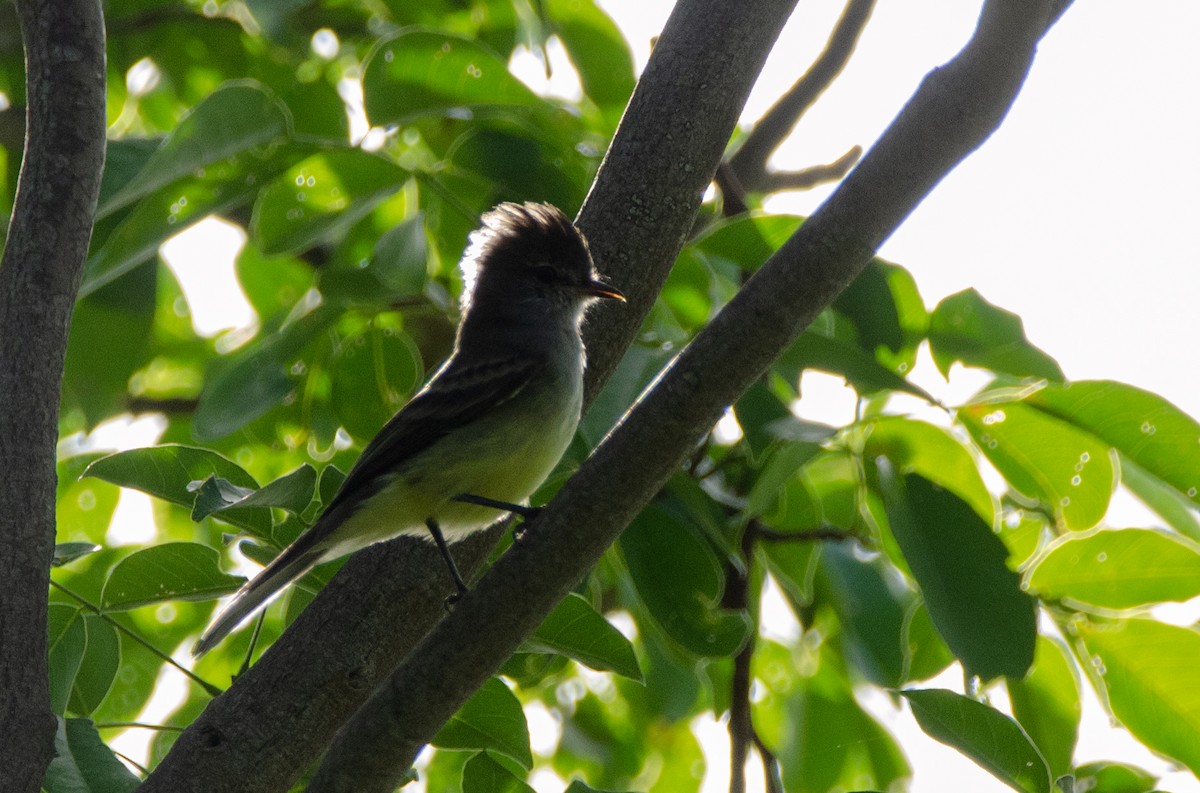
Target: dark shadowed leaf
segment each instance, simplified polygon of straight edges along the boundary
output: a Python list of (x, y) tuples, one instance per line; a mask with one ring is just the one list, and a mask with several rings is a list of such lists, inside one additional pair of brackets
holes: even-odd
[(140, 780), (123, 765), (101, 739), (92, 721), (85, 719), (60, 719), (55, 738), (55, 755), (48, 768), (42, 786), (46, 793), (132, 793), (140, 784)]
[(1025, 335), (1022, 320), (1016, 315), (989, 303), (973, 288), (943, 299), (930, 316), (929, 337), (933, 358), (942, 374), (947, 376), (952, 363), (957, 362), (1019, 377), (1036, 377), (1058, 382), (1065, 378), (1056, 361), (1029, 342)]
[(925, 597), (931, 618), (955, 655), (961, 659), (968, 673), (987, 679), (1000, 675), (1021, 679), (1033, 661), (1036, 626), (1036, 602), (1019, 588), (1019, 576), (1006, 567), (1007, 549), (991, 529), (965, 501), (916, 474), (898, 476), (886, 460), (879, 459), (878, 471), (890, 527)]
[(695, 654), (703, 656), (729, 656), (744, 644), (749, 630), (749, 618), (745, 613), (723, 610), (718, 607), (724, 583), (720, 562), (710, 545), (701, 538), (693, 527), (674, 512), (656, 504), (650, 504), (621, 535), (619, 546), (639, 596), (653, 617), (674, 640)]
[(447, 749), (493, 750), (513, 759), (527, 769), (532, 767), (532, 756), (530, 751), (528, 727), (520, 701), (498, 678), (491, 678), (472, 696), (431, 741), (432, 745)]
[(116, 676), (121, 660), (120, 643), (116, 628), (101, 617), (88, 613), (83, 619), (87, 635), (87, 646), (70, 694), (69, 709), (78, 715), (89, 715), (98, 707), (108, 693)]
[(462, 793), (535, 793), (532, 788), (501, 763), (489, 756), (488, 752), (480, 752), (469, 759), (463, 769), (462, 786)]
[(65, 712), (75, 680), (80, 668), (87, 646), (87, 633), (83, 613), (74, 606), (53, 602), (49, 607), (48, 622), (48, 643), (50, 678), (50, 705), (54, 712), (61, 715)]
[(571, 592), (554, 610), (525, 644), (530, 651), (559, 653), (599, 671), (611, 671), (641, 682), (642, 675), (631, 643), (580, 595)]
[(1050, 773), (1045, 762), (1020, 726), (1006, 715), (984, 704), (947, 690), (929, 689), (925, 690), (908, 690), (900, 692), (909, 702), (917, 722), (926, 733), (937, 740), (957, 749), (1009, 786), (1024, 793), (1051, 793)]

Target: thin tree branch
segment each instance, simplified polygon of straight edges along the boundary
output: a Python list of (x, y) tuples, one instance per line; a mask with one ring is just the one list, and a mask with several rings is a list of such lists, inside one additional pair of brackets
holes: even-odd
[(4, 746), (3, 790), (37, 791), (53, 754), (55, 720), (50, 707), (47, 666), (48, 584), (55, 534), (56, 447), (62, 373), (70, 318), (90, 238), (105, 150), (105, 43), (100, 0), (16, 0), (26, 55), (27, 113), (24, 155), (5, 249), (0, 264), (0, 473), (0, 647), (0, 746)]
[[(753, 739), (754, 731), (750, 707), (751, 667), (757, 634), (757, 620), (753, 620), (754, 628), (750, 633), (746, 643), (735, 656), (730, 688), (730, 705), (728, 730), (730, 741), (730, 793), (746, 793), (745, 770), (748, 749)], [(756, 542), (756, 534), (753, 524), (746, 527), (741, 539), (741, 551), (745, 566), (728, 576), (724, 604), (727, 609), (748, 610), (750, 597), (750, 577)]]
[(770, 156), (796, 125), (805, 112), (811, 107), (845, 67), (875, 6), (875, 0), (849, 0), (834, 28), (824, 50), (806, 72), (767, 112), (754, 127), (730, 159), (731, 167), (745, 188), (752, 191), (766, 190), (767, 162)]
[(774, 192), (786, 190), (807, 190), (824, 183), (834, 182), (843, 178), (862, 156), (863, 150), (860, 146), (856, 145), (832, 163), (814, 166), (795, 171), (770, 171), (765, 174), (762, 188), (763, 192)]
[(862, 271), (879, 245), (954, 166), (984, 142), (999, 125), (1019, 91), (1050, 18), (1051, 0), (988, 0), (972, 41), (951, 63), (931, 73), (883, 137), (830, 198), (759, 271), (668, 368), (532, 524), (520, 543), (508, 551), (397, 669), (387, 682), (340, 732), (310, 791), (391, 791), (422, 748), (469, 696), (497, 669), (592, 566), (620, 532), (667, 481), (700, 436), (794, 338)]
[[(580, 218), (601, 269), (631, 300), (621, 311), (594, 312), (588, 325), (588, 402), (608, 378), (648, 312), (682, 244), (752, 85), (796, 0), (756, 0), (732, 4), (722, 0), (680, 1), (644, 72)], [(143, 786), (142, 791), (223, 793), (285, 791), (326, 746), (336, 730), (441, 617), (447, 591), (444, 568), (431, 544), (403, 538), (356, 554), (283, 636), (185, 731)], [(500, 535), (499, 528), (455, 544), (454, 553), (459, 569), (470, 579)]]

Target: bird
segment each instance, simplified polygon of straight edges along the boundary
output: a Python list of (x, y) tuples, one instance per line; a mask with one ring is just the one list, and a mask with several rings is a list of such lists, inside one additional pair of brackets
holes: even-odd
[(422, 389), (391, 418), (365, 448), (336, 493), (313, 524), (235, 594), (193, 647), (193, 656), (205, 654), (280, 591), (317, 565), (345, 556), (370, 545), (404, 535), (432, 538), (438, 545), (461, 594), (466, 589), (446, 545), (491, 525), (508, 512), (519, 512), (557, 464), (576, 431), (581, 414), (585, 355), (581, 332), (587, 306), (603, 299), (625, 302), (625, 296), (598, 273), (584, 235), (560, 210), (550, 204), (504, 202), (482, 215), (480, 228), (471, 233), (459, 266), (463, 281), (459, 322), (451, 355)]

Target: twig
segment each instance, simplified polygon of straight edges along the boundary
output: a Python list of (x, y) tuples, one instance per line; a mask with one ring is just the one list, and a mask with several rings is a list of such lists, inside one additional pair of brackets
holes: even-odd
[(763, 765), (767, 793), (784, 793), (778, 760), (774, 753), (763, 741), (757, 730), (752, 730), (753, 741)]
[(875, 0), (849, 0), (833, 30), (825, 48), (808, 70), (767, 112), (746, 137), (743, 143), (730, 159), (730, 164), (744, 186), (751, 190), (763, 189), (767, 161), (772, 153), (793, 129), (803, 115), (842, 71), (853, 52), (875, 5)]
[(750, 525), (755, 527), (754, 532), (757, 539), (771, 543), (796, 542), (834, 541), (858, 540), (862, 539), (856, 533), (829, 526), (799, 531), (784, 531), (768, 528), (754, 521)]
[(193, 672), (175, 661), (171, 656), (160, 650), (136, 632), (120, 623), (107, 613), (84, 597), (73, 591), (61, 583), (51, 579), (50, 585), (76, 601), (102, 619), (147, 649), (162, 661), (174, 667), (198, 684), (211, 696), (217, 697), (223, 693), (222, 689), (205, 681)]
[(158, 725), (139, 722), (106, 722), (94, 724), (97, 729), (108, 729), (137, 728), (161, 731), (181, 732), (186, 728), (181, 726), (167, 725)]
[(763, 192), (773, 192), (788, 190), (807, 190), (824, 183), (834, 182), (843, 178), (858, 161), (863, 153), (862, 146), (854, 145), (843, 155), (831, 163), (813, 166), (795, 171), (769, 171), (764, 175)]

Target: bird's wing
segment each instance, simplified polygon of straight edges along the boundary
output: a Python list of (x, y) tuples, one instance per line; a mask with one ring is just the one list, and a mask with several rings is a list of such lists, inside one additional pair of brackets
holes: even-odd
[(473, 421), (519, 393), (546, 364), (539, 358), (513, 356), (462, 364), (452, 361), (420, 392), (386, 424), (364, 450), (326, 510), (372, 495), (384, 475), (395, 470), (450, 432)]

